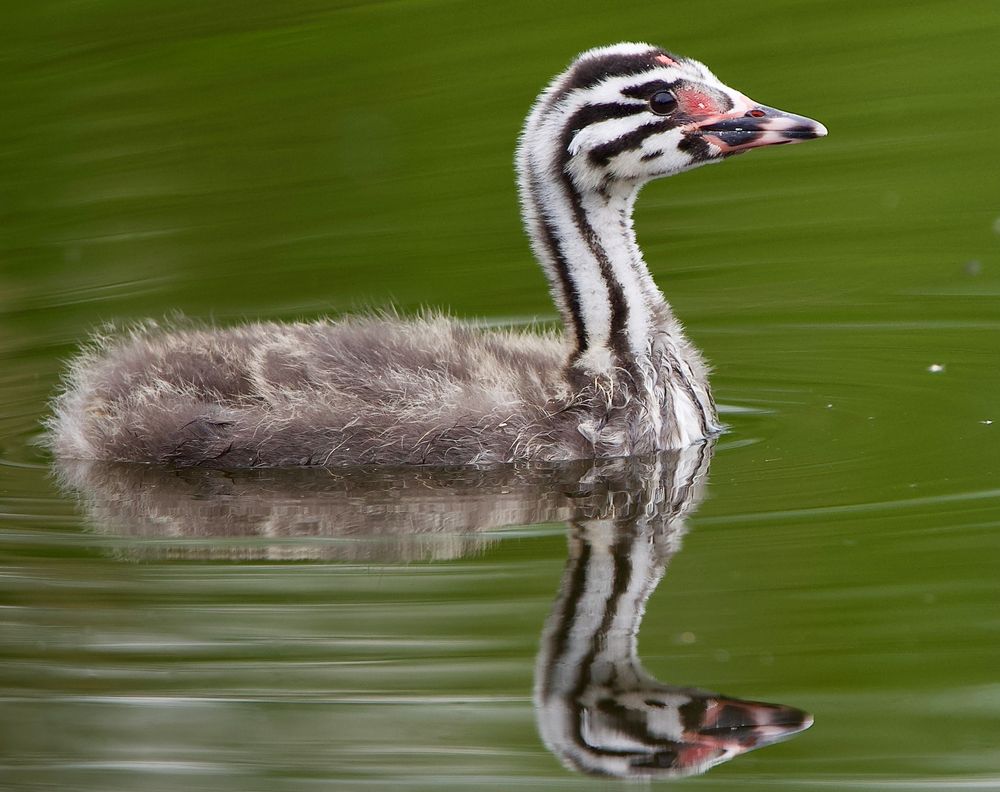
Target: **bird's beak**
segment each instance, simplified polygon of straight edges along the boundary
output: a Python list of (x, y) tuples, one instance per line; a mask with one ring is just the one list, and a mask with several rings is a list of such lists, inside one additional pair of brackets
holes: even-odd
[(826, 136), (828, 131), (823, 124), (812, 119), (754, 103), (750, 109), (713, 116), (695, 123), (687, 131), (701, 137), (721, 150), (724, 155), (737, 153), (756, 147), (800, 142)]

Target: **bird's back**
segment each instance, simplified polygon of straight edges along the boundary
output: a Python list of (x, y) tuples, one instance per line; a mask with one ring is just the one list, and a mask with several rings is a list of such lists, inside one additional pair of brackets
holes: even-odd
[[(545, 420), (566, 396), (562, 373), (567, 353), (558, 334), (485, 329), (436, 316), (409, 321), (380, 317), (292, 324), (258, 323), (227, 329), (161, 329), (155, 325), (97, 336), (72, 366), (49, 427), (56, 453), (63, 457), (225, 467), (383, 463), (469, 464), (568, 455), (553, 446), (554, 437), (533, 437), (532, 426), (548, 425)], [(574, 431), (568, 442), (582, 442)]]

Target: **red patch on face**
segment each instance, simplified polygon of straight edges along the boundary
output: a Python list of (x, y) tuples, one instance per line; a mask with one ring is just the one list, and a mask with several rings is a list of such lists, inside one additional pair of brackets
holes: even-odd
[(654, 60), (664, 65), (669, 66), (675, 66), (678, 64), (672, 59), (665, 54), (661, 54), (654, 57)]
[(703, 92), (693, 88), (679, 88), (674, 91), (676, 99), (683, 110), (688, 114), (695, 117), (705, 115), (713, 115), (725, 112), (719, 102), (719, 98), (709, 93)]

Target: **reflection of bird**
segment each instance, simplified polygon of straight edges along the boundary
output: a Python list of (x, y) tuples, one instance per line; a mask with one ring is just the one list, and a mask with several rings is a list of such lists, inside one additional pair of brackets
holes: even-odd
[(641, 478), (603, 480), (608, 496), (603, 507), (595, 496), (573, 516), (569, 537), (569, 554), (560, 592), (543, 634), (535, 673), (535, 706), (539, 730), (548, 748), (567, 766), (591, 774), (630, 778), (670, 777), (697, 774), (748, 751), (791, 737), (811, 725), (812, 716), (789, 706), (737, 699), (701, 689), (662, 683), (646, 672), (637, 656), (637, 637), (646, 602), (680, 546), (685, 516), (697, 507), (711, 449), (689, 448), (676, 455), (660, 455)]
[(105, 544), (108, 551), (135, 559), (326, 560), (391, 563), (451, 559), (478, 553), (504, 535), (497, 527), (557, 521), (569, 522), (569, 553), (560, 589), (542, 635), (536, 666), (534, 703), (539, 731), (547, 747), (567, 766), (589, 773), (626, 777), (676, 776), (701, 772), (752, 749), (793, 735), (809, 725), (810, 717), (795, 708), (742, 700), (658, 681), (643, 668), (635, 647), (645, 604), (681, 543), (686, 519), (701, 501), (714, 441), (652, 456), (494, 467), (294, 469), (228, 472), (58, 460), (59, 483), (77, 492), (91, 529), (128, 539)]
[(524, 222), (566, 326), (563, 335), (489, 331), (435, 316), (409, 322), (382, 316), (293, 324), (256, 324), (230, 329), (160, 329), (151, 325), (125, 335), (100, 338), (74, 363), (50, 424), (54, 450), (65, 457), (228, 467), (373, 463), (483, 463), (521, 459), (558, 459), (630, 455), (682, 447), (716, 433), (719, 427), (703, 364), (647, 270), (632, 230), (632, 207), (642, 184), (756, 147), (812, 139), (826, 134), (819, 123), (762, 106), (723, 84), (702, 64), (645, 44), (622, 44), (585, 52), (541, 94), (525, 124), (516, 161)]

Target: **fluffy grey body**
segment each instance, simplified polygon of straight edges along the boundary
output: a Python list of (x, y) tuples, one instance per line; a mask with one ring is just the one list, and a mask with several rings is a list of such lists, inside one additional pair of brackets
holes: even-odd
[[(484, 329), (437, 316), (410, 321), (378, 317), (296, 324), (260, 323), (225, 329), (164, 330), (153, 323), (126, 333), (105, 333), (72, 364), (65, 392), (57, 400), (53, 436), (56, 454), (71, 458), (228, 467), (365, 464), (488, 464), (522, 459), (549, 460), (629, 455), (677, 445), (678, 438), (654, 436), (644, 406), (620, 380), (604, 379), (570, 385), (564, 373), (568, 351), (560, 333)], [(665, 378), (663, 399), (675, 398)]]
[(543, 91), (528, 116), (518, 148), (517, 171), (524, 223), (565, 325), (562, 334), (489, 330), (434, 315), (412, 321), (373, 316), (298, 324), (261, 323), (228, 329), (172, 329), (150, 324), (124, 332), (99, 334), (71, 366), (49, 422), (50, 443), (58, 455), (69, 458), (224, 467), (367, 464), (470, 464), (624, 456), (681, 448), (712, 436), (720, 429), (703, 359), (687, 339), (644, 263), (632, 225), (632, 208), (645, 182), (719, 160), (751, 148), (814, 138), (826, 134), (821, 124), (759, 105), (720, 82), (704, 65), (646, 44), (621, 44), (585, 52)]

